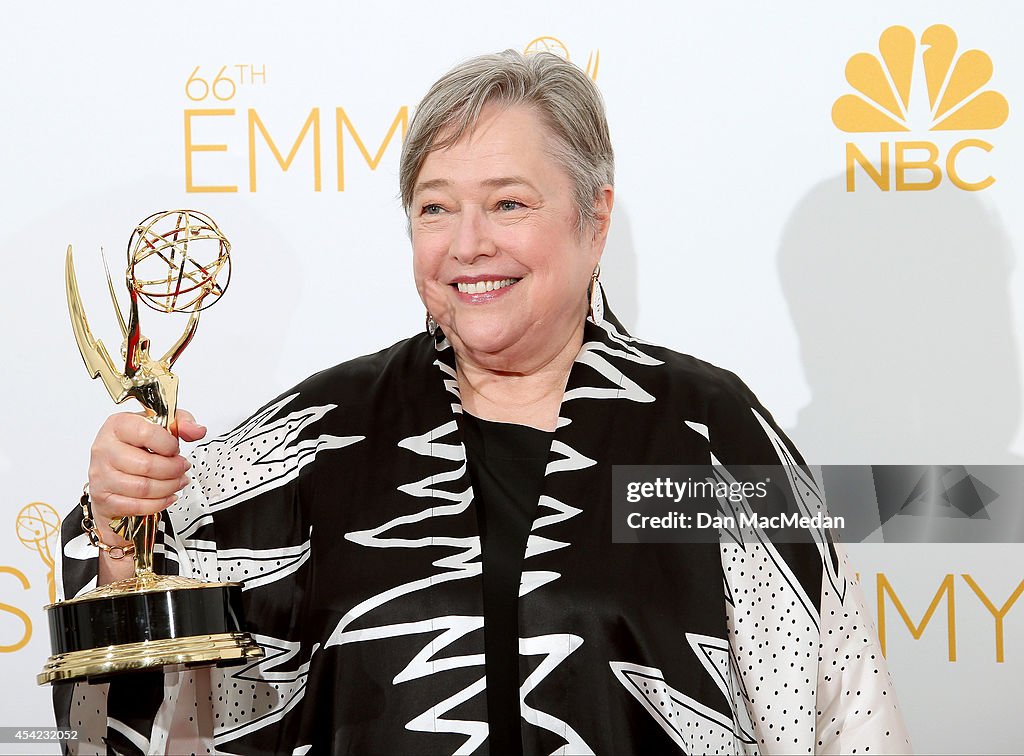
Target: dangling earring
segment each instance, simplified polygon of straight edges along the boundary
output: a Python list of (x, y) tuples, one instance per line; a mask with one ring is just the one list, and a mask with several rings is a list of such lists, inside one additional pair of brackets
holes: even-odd
[(427, 333), (433, 337), (437, 329), (438, 325), (434, 318), (428, 311), (426, 314), (426, 321), (425, 321)]
[(600, 273), (600, 265), (597, 265), (592, 276), (589, 293), (589, 300), (590, 304), (588, 316), (596, 325), (600, 325), (603, 321), (604, 309), (604, 302), (599, 279)]

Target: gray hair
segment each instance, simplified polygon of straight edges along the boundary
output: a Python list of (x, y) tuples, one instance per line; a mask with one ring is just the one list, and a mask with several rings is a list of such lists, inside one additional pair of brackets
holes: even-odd
[(544, 52), (526, 55), (510, 49), (500, 53), (478, 56), (461, 63), (443, 76), (433, 85), (417, 108), (402, 148), (400, 167), (400, 187), (403, 206), (408, 217), (417, 178), (428, 153), (451, 146), (474, 128), (485, 105), (495, 103), (508, 107), (526, 105), (536, 110), (553, 137), (552, 156), (566, 171), (572, 180), (579, 213), (579, 231), (594, 220), (594, 201), (603, 185), (613, 183), (614, 159), (602, 98), (595, 85), (578, 67), (554, 54)]

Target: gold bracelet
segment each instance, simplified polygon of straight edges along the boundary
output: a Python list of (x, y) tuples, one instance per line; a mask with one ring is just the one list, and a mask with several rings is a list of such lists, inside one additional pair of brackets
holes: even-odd
[(97, 531), (90, 507), (89, 486), (87, 482), (83, 488), (83, 493), (79, 503), (83, 514), (81, 522), (81, 527), (92, 545), (107, 553), (112, 559), (119, 560), (135, 554), (135, 545), (130, 543), (124, 546), (111, 546), (102, 542)]

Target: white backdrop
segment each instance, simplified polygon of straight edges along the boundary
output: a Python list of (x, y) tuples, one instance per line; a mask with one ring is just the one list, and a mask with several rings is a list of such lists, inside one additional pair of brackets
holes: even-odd
[[(545, 45), (588, 67), (606, 98), (618, 168), (612, 235), (602, 268), (611, 306), (635, 334), (728, 367), (745, 379), (813, 463), (1017, 463), (1024, 452), (1021, 405), (1024, 282), (1015, 263), (1024, 228), (1024, 52), (1018, 38), (1024, 11), (1013, 3), (877, 0), (851, 5), (653, 2), (637, 7), (611, 2), (442, 3), (187, 2), (162, 5), (136, 2), (26, 3), (7, 6), (0, 32), (3, 174), (0, 298), (4, 321), (0, 458), (0, 671), (5, 682), (0, 727), (51, 724), (48, 693), (33, 680), (49, 651), (43, 612), (55, 540), (46, 534), (47, 519), (72, 510), (84, 480), (91, 437), (111, 407), (99, 383), (87, 380), (68, 324), (62, 270), (66, 245), (74, 243), (80, 283), (94, 332), (116, 349), (117, 329), (108, 304), (98, 251), (103, 246), (115, 268), (134, 224), (156, 210), (190, 206), (210, 213), (234, 243), (231, 292), (205, 318), (180, 364), (180, 403), (218, 433), (314, 370), (387, 346), (423, 326), (396, 182), (402, 123), (431, 82), (460, 59), (483, 52)], [(1024, 550), (1020, 546), (850, 545), (871, 605), (884, 610), (888, 656), (916, 748), (922, 752), (1024, 753), (1024, 737), (1016, 727), (1024, 681)], [(977, 48), (992, 60), (992, 78), (967, 98), (998, 91), (1010, 107), (1006, 122), (990, 129), (979, 116), (955, 131), (931, 131), (921, 45), (916, 48), (905, 133), (846, 133), (831, 120), (836, 98), (855, 92), (843, 72), (854, 53), (879, 54), (879, 38), (889, 26), (904, 25), (917, 40), (933, 24), (947, 25), (959, 39), (958, 54)], [(855, 165), (848, 192), (847, 143), (878, 164), (888, 149), (887, 191)], [(266, 137), (285, 158), (308, 121), (288, 171), (282, 171)], [(896, 604), (917, 627), (939, 591), (937, 606), (916, 640)], [(926, 159), (933, 149), (939, 186), (921, 189), (936, 174), (908, 164)], [(988, 148), (967, 147), (951, 165), (948, 153), (964, 139), (982, 140)], [(956, 187), (949, 167), (962, 182), (996, 181), (978, 192)], [(156, 314), (144, 313), (143, 326), (161, 344)]]

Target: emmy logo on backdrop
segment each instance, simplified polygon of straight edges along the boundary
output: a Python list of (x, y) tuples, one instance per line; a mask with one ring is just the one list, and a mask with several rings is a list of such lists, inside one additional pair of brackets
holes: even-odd
[(47, 569), (47, 582), (49, 599), (52, 603), (56, 597), (54, 578), (54, 559), (50, 545), (51, 538), (60, 532), (60, 517), (54, 508), (44, 502), (33, 502), (26, 505), (18, 514), (16, 520), (17, 536), (22, 545), (31, 550), (37, 552)]
[[(46, 606), (53, 654), (37, 677), (39, 684), (98, 679), (120, 673), (179, 665), (194, 666), (235, 664), (262, 657), (264, 652), (243, 629), (240, 583), (213, 583), (177, 576), (157, 575), (153, 570), (153, 553), (161, 515), (131, 515), (111, 521), (111, 528), (132, 543), (135, 568), (133, 577), (103, 586), (75, 598)], [(100, 378), (115, 404), (134, 398), (142, 404), (148, 419), (176, 434), (177, 377), (170, 370), (195, 335), (201, 311), (220, 299), (230, 279), (230, 244), (209, 216), (189, 209), (154, 213), (139, 224), (129, 239), (125, 280), (129, 294), (128, 321), (123, 316), (108, 269), (107, 282), (122, 334), (123, 370), (118, 367), (103, 344), (92, 336), (80, 297), (70, 245), (66, 257), (66, 292), (75, 338), (90, 376)], [(159, 359), (152, 357), (150, 341), (141, 333), (139, 301), (161, 313), (184, 313), (189, 316), (182, 334)], [(83, 528), (91, 524), (85, 495)]]

